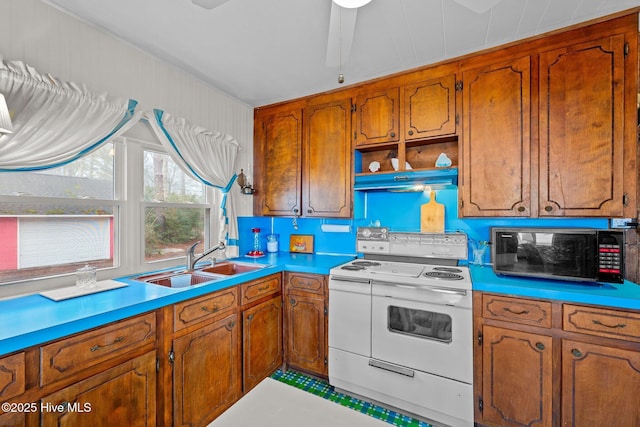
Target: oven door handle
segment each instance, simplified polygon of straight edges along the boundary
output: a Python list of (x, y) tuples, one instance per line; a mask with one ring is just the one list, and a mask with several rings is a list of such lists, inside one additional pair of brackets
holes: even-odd
[(387, 282), (379, 282), (375, 281), (371, 283), (376, 285), (390, 286), (411, 289), (426, 291), (463, 296), (468, 295), (466, 290), (446, 288), (439, 287), (425, 286), (420, 286), (406, 285), (397, 283)]
[(413, 378), (415, 374), (415, 371), (410, 369), (388, 363), (379, 360), (373, 359), (369, 359), (369, 366), (388, 371), (409, 377)]

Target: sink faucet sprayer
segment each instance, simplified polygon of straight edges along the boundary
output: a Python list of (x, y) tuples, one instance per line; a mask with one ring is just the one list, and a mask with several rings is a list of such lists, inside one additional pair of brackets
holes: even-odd
[(196, 263), (201, 260), (207, 257), (217, 250), (224, 250), (226, 246), (224, 242), (221, 242), (217, 245), (210, 248), (197, 257), (195, 255), (195, 249), (198, 244), (202, 242), (199, 241), (195, 243), (190, 247), (186, 250), (187, 262), (187, 270), (194, 270)]

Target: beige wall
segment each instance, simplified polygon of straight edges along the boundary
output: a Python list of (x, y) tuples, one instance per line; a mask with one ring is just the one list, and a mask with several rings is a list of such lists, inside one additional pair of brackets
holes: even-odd
[[(86, 84), (93, 92), (106, 92), (115, 97), (136, 99), (142, 109), (160, 108), (175, 116), (184, 117), (192, 123), (208, 129), (230, 134), (240, 142), (241, 149), (237, 163), (237, 172), (252, 162), (253, 126), (253, 108), (222, 92), (180, 69), (170, 65), (108, 34), (66, 14), (38, 0), (0, 0), (0, 54), (7, 60), (20, 60), (32, 66), (42, 73), (47, 73), (63, 80)], [(241, 216), (252, 214), (252, 197), (238, 197), (237, 207)]]

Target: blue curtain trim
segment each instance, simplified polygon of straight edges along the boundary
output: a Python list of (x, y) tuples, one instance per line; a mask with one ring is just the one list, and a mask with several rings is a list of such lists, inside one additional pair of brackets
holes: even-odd
[(138, 101), (131, 99), (129, 99), (127, 111), (122, 119), (111, 132), (89, 147), (81, 151), (69, 160), (55, 164), (33, 167), (29, 167), (14, 169), (8, 169), (0, 168), (0, 172), (21, 172), (43, 170), (51, 169), (66, 165), (82, 157), (91, 152), (111, 139), (114, 134), (118, 131), (133, 118)]
[(220, 188), (220, 187), (211, 183), (199, 175), (184, 158), (180, 151), (173, 140), (169, 133), (164, 126), (162, 119), (164, 112), (163, 110), (155, 109), (153, 110), (156, 121), (159, 126), (176, 153), (181, 159), (195, 177), (199, 180), (206, 185), (211, 187)]

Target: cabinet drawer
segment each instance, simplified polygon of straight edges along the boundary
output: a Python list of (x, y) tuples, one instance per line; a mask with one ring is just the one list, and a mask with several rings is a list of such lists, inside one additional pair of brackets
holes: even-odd
[(483, 295), (483, 299), (482, 314), (484, 318), (506, 321), (537, 326), (547, 328), (551, 328), (551, 322), (552, 318), (551, 313), (551, 303), (543, 301), (488, 295)]
[(274, 294), (281, 290), (281, 282), (279, 273), (270, 276), (246, 283), (241, 285), (241, 304), (244, 305), (253, 301), (255, 301), (267, 295)]
[(226, 314), (238, 306), (237, 287), (231, 287), (230, 288), (221, 290), (209, 295), (186, 301), (175, 305), (174, 308), (174, 331), (178, 331), (200, 322), (215, 318), (222, 314)]
[(89, 367), (116, 357), (147, 344), (154, 344), (156, 337), (156, 318), (155, 313), (149, 313), (88, 332), (73, 336), (41, 347), (41, 361), (42, 365), (41, 382), (44, 385), (81, 371)]
[(0, 358), (0, 400), (5, 401), (10, 398), (22, 394), (25, 390), (25, 353), (21, 352), (7, 357)]
[(286, 273), (285, 280), (286, 291), (302, 291), (306, 293), (312, 293), (322, 295), (325, 293), (325, 285), (326, 281), (324, 275), (290, 273)]
[(568, 304), (563, 305), (563, 329), (567, 331), (575, 332), (605, 337), (621, 339), (638, 342), (640, 342), (640, 313), (593, 308)]

